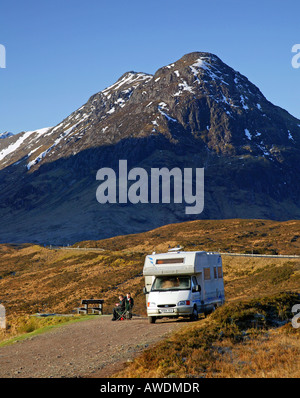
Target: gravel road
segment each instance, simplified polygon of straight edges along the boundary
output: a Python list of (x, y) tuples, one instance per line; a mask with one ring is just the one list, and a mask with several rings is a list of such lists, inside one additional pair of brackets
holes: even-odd
[(172, 332), (184, 326), (185, 322), (181, 320), (173, 320), (163, 319), (154, 324), (149, 324), (147, 318), (134, 317), (130, 320), (111, 322), (111, 316), (95, 316), (95, 319), (68, 324), (39, 335), (17, 342), (11, 345), (0, 348), (0, 378), (61, 378), (84, 377), (91, 378), (98, 377), (105, 378), (120, 370), (125, 362), (132, 359), (148, 346), (166, 337)]

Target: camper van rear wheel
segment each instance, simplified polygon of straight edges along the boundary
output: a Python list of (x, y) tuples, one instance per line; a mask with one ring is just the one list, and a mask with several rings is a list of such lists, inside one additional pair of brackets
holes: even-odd
[(152, 316), (150, 316), (148, 317), (149, 323), (154, 324), (156, 320), (156, 317)]
[(209, 315), (215, 311), (217, 307), (217, 306), (215, 303), (210, 309), (205, 311), (204, 313), (205, 317)]
[(192, 314), (190, 315), (190, 319), (191, 321), (195, 321), (198, 320), (198, 312), (197, 307), (194, 307), (193, 310)]

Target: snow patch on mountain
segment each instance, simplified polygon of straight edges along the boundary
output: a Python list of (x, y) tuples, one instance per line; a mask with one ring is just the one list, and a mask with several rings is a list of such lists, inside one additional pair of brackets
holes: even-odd
[(40, 137), (51, 129), (53, 127), (48, 127), (46, 128), (39, 129), (37, 130), (29, 131), (22, 133), (18, 134), (18, 139), (0, 152), (0, 161), (4, 159), (6, 157), (19, 149), (24, 142), (30, 138), (36, 138), (36, 136)]
[(102, 89), (102, 94), (106, 96), (108, 96), (112, 90), (113, 91), (120, 89), (121, 86), (137, 83), (139, 84), (132, 86), (135, 88), (142, 82), (146, 81), (150, 81), (153, 77), (154, 76), (143, 73), (128, 72), (128, 73), (123, 76), (123, 78), (120, 78), (117, 82), (103, 90)]
[(188, 91), (192, 93), (193, 94), (195, 94), (192, 87), (189, 86), (185, 80), (183, 80), (181, 81), (183, 82), (178, 84), (179, 91), (174, 94), (173, 95), (173, 96), (177, 96), (181, 95), (183, 91)]
[(291, 134), (290, 130), (288, 130), (288, 137), (289, 139), (294, 141), (294, 139), (292, 135)]
[(198, 77), (198, 70), (201, 69), (205, 71), (206, 71), (207, 75), (213, 80), (219, 80), (223, 84), (229, 85), (224, 79), (224, 75), (213, 65), (207, 62), (208, 57), (200, 57), (195, 63), (190, 66), (190, 68), (200, 84), (200, 81)]
[[(162, 102), (160, 102), (158, 106), (158, 110), (161, 114), (162, 115), (169, 121), (172, 121), (177, 123), (178, 121), (175, 119), (169, 116), (165, 111), (166, 110), (168, 110), (168, 107), (166, 103)], [(153, 124), (155, 123), (153, 122), (152, 122)]]
[[(68, 129), (61, 134), (60, 135), (54, 142), (51, 146), (41, 153), (34, 159), (31, 161), (26, 165), (28, 171), (31, 167), (38, 163), (55, 147), (59, 144), (61, 140), (67, 136), (73, 129), (73, 127), (72, 127)], [(27, 156), (29, 157), (30, 156), (30, 152)]]
[(252, 140), (252, 137), (248, 129), (246, 129), (244, 130), (246, 137), (250, 140)]

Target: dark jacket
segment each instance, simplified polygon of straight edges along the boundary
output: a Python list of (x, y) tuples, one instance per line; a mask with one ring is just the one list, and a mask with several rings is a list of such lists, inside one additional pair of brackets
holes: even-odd
[(126, 298), (124, 298), (119, 302), (119, 306), (118, 308), (123, 312), (125, 311), (126, 305), (125, 300), (126, 302)]
[(134, 302), (133, 298), (130, 298), (129, 301), (126, 297), (125, 301), (125, 305), (126, 311), (130, 311), (133, 308)]

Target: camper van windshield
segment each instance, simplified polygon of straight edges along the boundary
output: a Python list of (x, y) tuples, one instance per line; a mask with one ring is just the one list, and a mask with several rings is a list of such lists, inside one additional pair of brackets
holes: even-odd
[(186, 276), (157, 276), (155, 280), (152, 287), (151, 291), (158, 291), (177, 290), (189, 290), (191, 286), (191, 284), (190, 277)]

